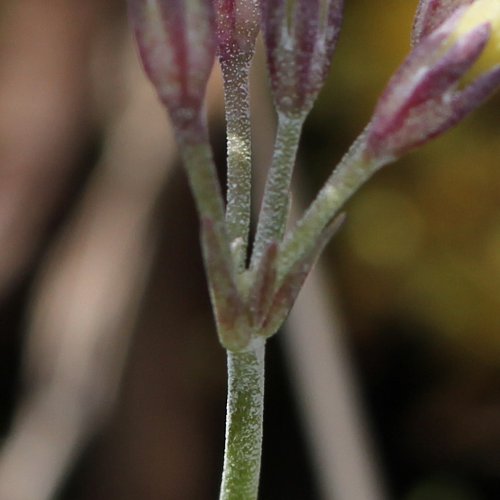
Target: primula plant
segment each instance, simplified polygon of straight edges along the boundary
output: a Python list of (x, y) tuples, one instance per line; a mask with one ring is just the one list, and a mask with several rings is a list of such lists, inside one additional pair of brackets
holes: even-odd
[[(411, 52), (389, 82), (373, 112), (371, 120), (328, 179), (301, 219), (287, 232), (291, 179), (302, 127), (327, 76), (341, 25), (343, 0), (128, 0), (130, 17), (145, 70), (170, 116), (200, 218), (203, 256), (219, 338), (228, 355), (228, 394), (225, 455), (220, 499), (255, 499), (258, 491), (262, 434), (265, 342), (282, 326), (313, 264), (338, 227), (340, 208), (378, 169), (451, 128), (500, 88), (500, 0), (420, 0), (414, 23)], [(265, 43), (270, 85), (278, 120), (275, 146), (253, 242), (250, 249), (251, 191), (251, 139), (249, 93), (249, 71), (259, 30)], [(227, 192), (225, 198), (218, 180), (209, 141), (204, 102), (206, 84), (217, 56), (223, 74), (227, 129)]]

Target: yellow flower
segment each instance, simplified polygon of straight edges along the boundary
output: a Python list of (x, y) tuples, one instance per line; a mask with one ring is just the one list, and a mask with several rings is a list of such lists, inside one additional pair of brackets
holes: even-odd
[(469, 6), (461, 17), (453, 32), (451, 41), (455, 41), (475, 28), (485, 23), (489, 23), (491, 27), (491, 36), (486, 46), (481, 55), (472, 68), (466, 75), (467, 82), (468, 81), (500, 64), (500, 0), (476, 0), (473, 4)]

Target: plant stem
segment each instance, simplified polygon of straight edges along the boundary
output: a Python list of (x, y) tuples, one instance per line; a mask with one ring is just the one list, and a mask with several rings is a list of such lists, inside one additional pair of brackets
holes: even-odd
[(266, 184), (261, 210), (259, 218), (252, 257), (252, 267), (256, 266), (260, 260), (267, 246), (274, 241), (280, 241), (285, 231), (290, 204), (290, 186), (303, 123), (306, 116), (290, 117), (279, 113), (278, 124), (278, 129), (275, 144), (272, 164)]
[(178, 141), (191, 188), (200, 218), (208, 218), (213, 224), (215, 233), (225, 253), (229, 251), (229, 243), (225, 226), (223, 199), (210, 144), (208, 138), (208, 133), (205, 126), (200, 126), (195, 132), (178, 136)]
[(247, 350), (243, 352), (227, 352), (228, 368), (228, 394), (227, 399), (225, 455), (220, 500), (257, 500), (260, 470), (262, 441), (264, 378), (264, 369), (265, 339), (258, 337), (253, 339)]
[(365, 153), (364, 142), (364, 133), (356, 141), (330, 176), (316, 198), (294, 228), (286, 237), (281, 247), (278, 268), (278, 280), (282, 278), (291, 267), (295, 261), (307, 252), (314, 244), (327, 224), (331, 221), (346, 201), (385, 163), (389, 163), (390, 159), (376, 161), (367, 157)]
[(250, 61), (246, 58), (233, 57), (229, 59), (221, 61), (224, 85), (225, 110), (227, 133), (227, 205), (226, 214), (227, 230), (230, 243), (234, 245), (233, 255), (236, 269), (240, 271), (244, 269), (248, 244), (251, 210), (251, 132), (249, 86), (249, 79)]
[(193, 194), (200, 216), (208, 217), (216, 223), (224, 222), (224, 209), (222, 196), (215, 166), (207, 132), (204, 131), (192, 136), (180, 137), (178, 140), (180, 144), (180, 148)]

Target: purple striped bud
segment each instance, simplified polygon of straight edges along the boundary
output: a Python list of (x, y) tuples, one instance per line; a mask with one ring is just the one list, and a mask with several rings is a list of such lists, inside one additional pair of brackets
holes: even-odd
[(343, 0), (261, 0), (264, 38), (267, 50), (267, 58), (273, 96), (276, 108), (279, 112), (289, 115), (301, 115), (309, 112), (326, 78), (340, 29), (342, 14)]
[(215, 24), (213, 8), (213, 0), (128, 0), (129, 13), (137, 41), (144, 69), (155, 87), (161, 100), (167, 108), (177, 131), (185, 131), (199, 124), (207, 83), (215, 57)]
[(260, 27), (260, 12), (258, 0), (215, 0), (216, 27), (218, 54), (221, 61), (224, 61), (242, 57), (248, 62), (253, 56), (256, 38)]
[(432, 32), (441, 24), (449, 18), (459, 7), (473, 3), (474, 0), (420, 0), (417, 10), (414, 22), (412, 36), (412, 43), (415, 45)]
[(468, 83), (468, 75), (476, 75), (471, 69), (481, 57), (492, 38), (494, 25), (485, 18), (474, 24), (467, 30), (458, 29), (472, 7), (462, 7), (452, 17), (419, 43), (390, 81), (378, 103), (371, 122), (368, 127), (366, 138), (367, 152), (370, 156), (378, 159), (387, 160), (397, 157), (409, 150), (423, 144), (444, 132), (460, 121), (500, 88), (500, 66), (499, 62), (490, 66)]

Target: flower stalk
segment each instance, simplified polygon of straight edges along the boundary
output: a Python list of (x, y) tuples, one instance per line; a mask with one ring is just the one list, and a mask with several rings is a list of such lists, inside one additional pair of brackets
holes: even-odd
[(218, 238), (228, 246), (225, 226), (224, 221), (224, 210), (223, 201), (212, 152), (208, 139), (208, 135), (206, 129), (198, 132), (192, 137), (182, 134), (178, 136), (178, 140), (181, 147), (182, 156), (190, 185), (198, 211), (213, 222), (216, 228), (215, 232), (218, 234)]
[(264, 251), (272, 242), (281, 241), (285, 231), (291, 203), (290, 194), (290, 186), (305, 115), (291, 116), (282, 113), (278, 114), (278, 127), (272, 163), (266, 183), (257, 229), (252, 257), (251, 268), (255, 267), (262, 257)]
[(224, 95), (226, 122), (227, 144), (227, 201), (226, 216), (228, 235), (231, 244), (234, 263), (240, 273), (245, 268), (249, 237), (251, 214), (251, 188), (252, 182), (251, 166), (252, 162), (251, 153), (251, 130), (250, 113), (249, 74), (250, 64), (244, 61), (233, 62), (223, 61), (221, 65), (224, 82)]
[(226, 213), (227, 229), (236, 269), (240, 272), (244, 270), (246, 263), (251, 214), (251, 134), (249, 80), (250, 67), (255, 48), (256, 37), (259, 31), (260, 15), (258, 0), (215, 0), (217, 51), (223, 77), (226, 125), (227, 149), (227, 206)]

